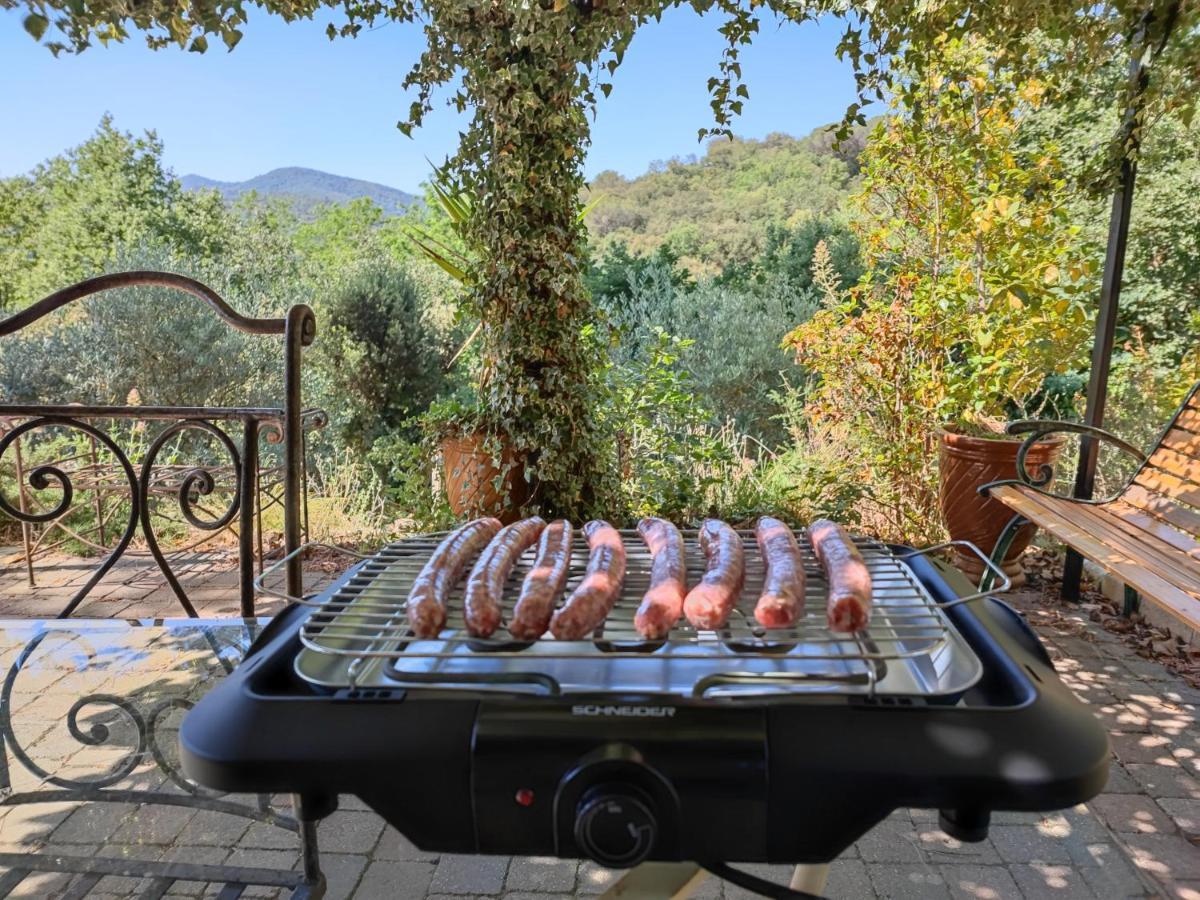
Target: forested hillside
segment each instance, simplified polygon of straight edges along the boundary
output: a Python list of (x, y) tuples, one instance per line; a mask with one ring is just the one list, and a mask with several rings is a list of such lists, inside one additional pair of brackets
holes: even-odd
[(829, 133), (820, 128), (804, 139), (774, 133), (763, 140), (715, 139), (707, 144), (703, 157), (687, 157), (654, 164), (646, 174), (630, 180), (612, 171), (599, 174), (590, 185), (590, 195), (597, 205), (588, 218), (589, 233), (600, 251), (622, 243), (634, 254), (652, 254), (665, 244), (693, 273), (716, 272), (730, 264), (746, 262), (766, 249), (768, 226), (791, 228), (811, 218), (842, 214), (857, 179), (857, 158), (864, 136), (835, 151)]
[(302, 218), (312, 218), (321, 205), (343, 203), (366, 197), (388, 215), (400, 215), (417, 198), (411, 194), (386, 185), (302, 167), (285, 167), (275, 169), (247, 180), (238, 182), (220, 181), (193, 174), (181, 176), (180, 181), (185, 190), (217, 190), (225, 200), (233, 202), (250, 193), (264, 200), (282, 199), (290, 203), (295, 213)]

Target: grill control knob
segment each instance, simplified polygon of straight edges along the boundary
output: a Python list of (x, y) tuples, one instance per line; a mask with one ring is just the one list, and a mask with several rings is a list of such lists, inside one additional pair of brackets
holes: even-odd
[(637, 790), (625, 787), (604, 785), (589, 789), (578, 803), (574, 832), (576, 843), (580, 850), (597, 863), (611, 868), (626, 868), (638, 864), (649, 855), (657, 840), (658, 824), (649, 800)]

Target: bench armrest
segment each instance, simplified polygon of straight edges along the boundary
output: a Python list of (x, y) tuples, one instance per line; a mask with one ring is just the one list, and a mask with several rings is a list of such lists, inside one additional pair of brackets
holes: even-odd
[[(1140, 465), (1145, 463), (1147, 457), (1141, 450), (1119, 437), (1103, 429), (1081, 423), (1058, 420), (1019, 420), (1009, 424), (1005, 430), (1012, 435), (1027, 435), (1018, 450), (1016, 462), (1017, 479), (1008, 479), (983, 485), (979, 489), (979, 493), (987, 495), (991, 488), (1004, 484), (1025, 486), (1044, 494), (1050, 494), (1044, 488), (1053, 480), (1054, 470), (1050, 464), (1041, 464), (1034, 475), (1029, 474), (1026, 463), (1028, 454), (1034, 445), (1048, 436), (1063, 433), (1076, 434), (1110, 444), (1136, 459)], [(1104, 503), (1109, 499), (1094, 501), (1058, 495), (1052, 495), (1062, 499), (1085, 503)]]

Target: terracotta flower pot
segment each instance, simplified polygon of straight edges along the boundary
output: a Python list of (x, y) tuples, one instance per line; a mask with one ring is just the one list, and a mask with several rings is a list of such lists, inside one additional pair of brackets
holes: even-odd
[[(519, 520), (522, 514), (522, 507), (529, 501), (529, 485), (525, 478), (523, 461), (514, 450), (504, 445), (501, 458), (502, 468), (494, 467), (492, 456), (483, 449), (486, 436), (483, 432), (445, 438), (441, 443), (447, 499), (452, 512), (457, 516), (495, 515), (506, 524)], [(503, 468), (508, 468), (498, 490), (497, 479)]]
[[(989, 556), (1004, 527), (1013, 515), (1013, 511), (999, 501), (978, 495), (977, 488), (983, 484), (997, 480), (1017, 478), (1016, 459), (1020, 441), (1000, 438), (993, 439), (968, 436), (946, 429), (939, 429), (940, 510), (951, 539), (971, 541)], [(1037, 528), (1030, 524), (1019, 531), (1002, 564), (1003, 569), (1017, 586), (1025, 581), (1019, 558), (1034, 536)], [(1066, 439), (1060, 436), (1040, 441), (1032, 447), (1026, 458), (1026, 467), (1029, 476), (1035, 476), (1043, 464), (1054, 465)], [(974, 555), (964, 551), (957, 553), (956, 564), (967, 574), (977, 578), (983, 574), (984, 566)]]

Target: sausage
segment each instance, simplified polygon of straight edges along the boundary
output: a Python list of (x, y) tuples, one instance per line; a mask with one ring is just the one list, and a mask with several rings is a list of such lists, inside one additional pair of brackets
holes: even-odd
[(626, 555), (620, 534), (609, 523), (595, 519), (583, 526), (590, 548), (589, 561), (585, 576), (562, 607), (552, 615), (549, 631), (559, 640), (579, 640), (590, 634), (603, 623), (618, 598), (626, 571)]
[(547, 630), (557, 601), (566, 584), (572, 555), (573, 529), (569, 520), (556, 520), (542, 530), (534, 566), (526, 576), (509, 625), (510, 634), (521, 640), (536, 640)]
[(446, 623), (446, 601), (451, 588), (456, 584), (468, 561), (485, 546), (502, 527), (498, 519), (487, 517), (468, 522), (449, 534), (436, 549), (416, 578), (408, 597), (407, 610), (410, 627), (418, 637), (429, 638), (436, 637)]
[(828, 520), (818, 520), (809, 525), (808, 534), (817, 558), (824, 570), (828, 581), (827, 615), (829, 629), (839, 632), (856, 632), (868, 627), (872, 597), (872, 581), (865, 562), (850, 536), (842, 527)]
[(504, 585), (521, 555), (536, 542), (546, 525), (542, 518), (534, 516), (506, 526), (500, 530), (487, 546), (476, 562), (468, 578), (464, 599), (464, 617), (468, 633), (477, 637), (491, 637), (501, 622), (501, 602)]
[(741, 594), (745, 577), (743, 540), (729, 525), (717, 519), (705, 519), (699, 533), (699, 544), (707, 559), (707, 570), (701, 580), (687, 595), (684, 602), (684, 612), (690, 623), (697, 629), (710, 630), (723, 627)]
[(778, 519), (763, 516), (756, 525), (756, 537), (760, 553), (765, 565), (765, 576), (763, 590), (755, 609), (755, 619), (768, 628), (781, 628), (792, 626), (803, 613), (805, 600), (805, 575), (800, 549), (790, 528)]
[(682, 614), (686, 588), (686, 569), (684, 543), (680, 532), (671, 522), (657, 518), (643, 518), (636, 527), (648, 546), (652, 558), (649, 588), (635, 614), (634, 623), (639, 634), (649, 640), (659, 640), (665, 638)]

